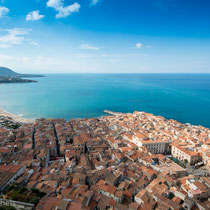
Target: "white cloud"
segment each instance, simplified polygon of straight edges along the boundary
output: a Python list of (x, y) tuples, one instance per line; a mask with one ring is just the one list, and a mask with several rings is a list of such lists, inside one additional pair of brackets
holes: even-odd
[(37, 42), (33, 40), (29, 39), (27, 39), (28, 44), (33, 45), (39, 47), (40, 47), (40, 44)]
[(39, 10), (37, 10), (35, 11), (29, 12), (27, 16), (26, 15), (26, 20), (29, 21), (34, 21), (39, 20), (45, 17), (44, 15), (40, 15), (39, 12)]
[(126, 57), (127, 60), (128, 57), (132, 58), (136, 57), (134, 58), (144, 57), (145, 55), (146, 54), (138, 53), (130, 53), (114, 54), (89, 54), (89, 53), (84, 54), (78, 53), (80, 54), (74, 54), (75, 58), (81, 58), (88, 59), (90, 58), (107, 60), (112, 63), (116, 63), (120, 61), (122, 59), (123, 61)]
[(48, 7), (57, 8), (62, 5), (62, 4), (61, 0), (49, 0), (47, 3), (47, 5)]
[(0, 30), (1, 31), (8, 33), (5, 35), (0, 36), (0, 48), (8, 48), (12, 46), (13, 45), (18, 45), (23, 44), (26, 40), (24, 36), (25, 35), (29, 34), (31, 30), (32, 29), (18, 28), (13, 28), (15, 29), (10, 29)]
[(10, 10), (8, 8), (1, 6), (0, 7), (0, 18), (3, 17), (4, 17), (8, 14)]
[(83, 64), (81, 64), (81, 60), (77, 61), (56, 56), (56, 57), (45, 56), (41, 55), (34, 55), (24, 56), (18, 55), (20, 56), (12, 55), (0, 54), (0, 64), (7, 67), (12, 69), (20, 73), (41, 73), (45, 72), (54, 73), (58, 72), (57, 69), (62, 69), (63, 72), (69, 72), (69, 70), (75, 71), (75, 73), (78, 71), (82, 68), (87, 68), (87, 65)]
[(13, 58), (11, 56), (0, 54), (0, 62), (2, 62), (5, 61), (3, 62), (11, 60)]
[(136, 49), (137, 47), (138, 49), (143, 47), (143, 44), (141, 43), (137, 43), (136, 45)]
[(153, 46), (149, 45), (145, 45), (141, 43), (137, 43), (135, 47), (136, 48), (138, 49), (143, 48), (151, 48)]
[(151, 45), (147, 45), (147, 46), (144, 47), (146, 48), (151, 48), (152, 46)]
[(91, 3), (93, 5), (97, 4), (99, 1), (100, 0), (92, 0)]
[(97, 47), (86, 44), (81, 44), (83, 45), (80, 45), (79, 49), (88, 50), (99, 50), (99, 48)]
[(47, 5), (47, 7), (50, 7), (55, 9), (58, 13), (56, 14), (56, 18), (63, 18), (68, 16), (75, 12), (79, 12), (79, 10), (81, 6), (76, 1), (75, 3), (68, 6), (64, 6), (64, 0), (48, 0)]

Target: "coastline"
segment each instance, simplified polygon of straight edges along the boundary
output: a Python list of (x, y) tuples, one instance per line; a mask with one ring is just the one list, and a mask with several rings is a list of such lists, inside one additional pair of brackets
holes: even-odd
[[(9, 112), (5, 110), (0, 107), (0, 126), (1, 128), (1, 124), (5, 119), (5, 121), (9, 121), (19, 125), (24, 124), (32, 124), (36, 123), (38, 119), (29, 118), (25, 118), (15, 114)], [(120, 112), (116, 112), (108, 110), (103, 110), (102, 112), (107, 115), (114, 116), (118, 117), (119, 116), (127, 113)], [(178, 122), (183, 125), (186, 124), (196, 127), (202, 126), (203, 127), (208, 128), (208, 127), (201, 125), (192, 124), (188, 122), (189, 123), (182, 123), (178, 121), (175, 119), (166, 119), (169, 120), (174, 120)], [(153, 115), (152, 113), (148, 113), (144, 112), (149, 115)], [(157, 115), (158, 117), (165, 118), (165, 117), (158, 115)], [(103, 116), (102, 114), (101, 118)], [(130, 114), (132, 114), (131, 112)], [(99, 116), (98, 118), (100, 118)], [(52, 117), (51, 119), (53, 119)], [(76, 117), (75, 119), (77, 119)], [(2, 120), (3, 118), (3, 121)]]
[(12, 113), (6, 111), (1, 108), (0, 109), (0, 117), (8, 118), (16, 123), (26, 124), (29, 123), (33, 123), (37, 120), (33, 119), (29, 119), (21, 117)]

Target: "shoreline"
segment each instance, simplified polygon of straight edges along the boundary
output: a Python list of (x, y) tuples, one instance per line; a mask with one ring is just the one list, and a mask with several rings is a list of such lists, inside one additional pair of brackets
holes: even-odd
[(4, 117), (10, 119), (16, 123), (26, 124), (29, 123), (33, 123), (37, 120), (33, 119), (30, 119), (24, 118), (12, 113), (8, 112), (1, 108), (0, 109), (0, 117)]
[[(9, 112), (5, 110), (0, 107), (0, 118), (5, 118), (5, 120), (7, 120), (11, 121), (15, 123), (23, 124), (27, 124), (36, 123), (37, 119), (38, 120), (42, 118), (33, 119), (35, 118), (25, 118), (15, 114)], [(102, 115), (99, 117), (95, 117), (98, 118), (108, 115), (113, 116), (118, 116), (122, 114), (126, 114), (127, 113), (120, 112), (116, 112), (108, 110), (104, 110), (101, 112), (107, 115)], [(196, 127), (201, 126), (206, 128), (210, 128), (209, 127), (201, 125), (192, 124), (188, 122), (189, 123), (184, 123), (180, 122), (175, 119), (168, 119), (162, 116), (159, 116), (168, 120), (175, 120), (183, 125), (188, 124), (191, 126), (195, 126)], [(154, 115), (151, 113), (146, 113), (149, 114)], [(56, 118), (52, 118), (50, 119), (54, 119)], [(142, 112), (144, 112), (143, 110)], [(156, 115), (158, 116), (160, 115)], [(71, 120), (70, 118), (69, 120)]]

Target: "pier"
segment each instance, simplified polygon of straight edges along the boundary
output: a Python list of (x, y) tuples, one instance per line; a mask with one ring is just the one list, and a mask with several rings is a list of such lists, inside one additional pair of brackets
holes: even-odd
[(110, 115), (117, 116), (122, 114), (123, 113), (110, 111), (108, 110), (104, 110), (103, 112)]

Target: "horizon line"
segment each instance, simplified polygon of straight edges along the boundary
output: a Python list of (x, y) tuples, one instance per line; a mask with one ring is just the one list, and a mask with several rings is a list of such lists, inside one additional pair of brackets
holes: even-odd
[(52, 73), (54, 72), (50, 73), (46, 73), (42, 72), (40, 73), (32, 72), (27, 74), (36, 74), (34, 73), (39, 74), (210, 74), (210, 72), (205, 72), (207, 73), (203, 72), (166, 72), (168, 73), (164, 72), (130, 72), (132, 73), (124, 72), (99, 72), (101, 73), (95, 72), (70, 72), (66, 73), (68, 72), (63, 72), (57, 73), (59, 72)]

